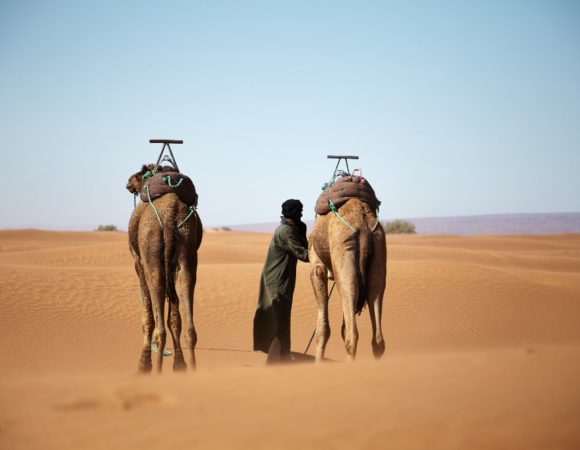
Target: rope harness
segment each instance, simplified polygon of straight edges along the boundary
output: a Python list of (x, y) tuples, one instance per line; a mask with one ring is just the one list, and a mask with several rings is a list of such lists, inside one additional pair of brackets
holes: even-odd
[(358, 231), (349, 223), (339, 214), (337, 209), (333, 202), (329, 198), (329, 205), (331, 210), (342, 223), (348, 227), (354, 232)]
[[(348, 227), (354, 232), (358, 231), (349, 223), (339, 214), (338, 210), (332, 201), (333, 200), (329, 200), (329, 206), (331, 210), (342, 223)], [(376, 217), (377, 219), (373, 227), (372, 227), (370, 231), (373, 232), (375, 231), (379, 223), (380, 222), (378, 212), (379, 214), (379, 210), (377, 207), (376, 213)]]
[[(162, 220), (158, 210), (155, 206), (152, 198), (150, 192), (148, 183), (146, 183), (144, 187), (147, 197), (148, 201), (154, 212), (159, 224), (163, 227)], [(190, 205), (188, 214), (177, 226), (178, 229), (182, 227), (193, 215), (197, 213), (197, 209), (194, 205)], [(161, 178), (167, 185), (173, 188), (179, 187), (183, 183), (184, 178), (180, 178), (176, 184), (173, 184), (172, 180), (170, 176), (165, 176)], [(143, 175), (143, 180), (147, 180), (152, 177), (156, 173), (149, 171)], [(134, 209), (136, 206), (136, 198), (138, 194), (136, 193), (134, 196)]]
[(175, 188), (179, 187), (182, 183), (184, 179), (182, 177), (176, 185), (172, 184), (172, 182), (171, 177), (167, 176), (163, 176), (165, 177), (162, 177), (163, 181), (171, 187)]
[[(329, 182), (323, 184), (322, 189), (323, 191), (330, 187), (334, 185), (338, 177), (349, 177), (354, 176), (354, 173), (358, 171), (362, 179), (362, 175), (359, 169), (355, 169), (352, 175), (342, 170), (335, 170), (333, 176)], [(342, 223), (354, 232), (358, 231), (340, 215), (337, 208), (331, 199), (329, 199), (329, 208)], [(380, 200), (376, 199), (377, 204), (376, 213), (376, 217), (377, 219), (374, 225), (370, 231), (373, 232), (375, 231), (380, 221), (379, 218)]]

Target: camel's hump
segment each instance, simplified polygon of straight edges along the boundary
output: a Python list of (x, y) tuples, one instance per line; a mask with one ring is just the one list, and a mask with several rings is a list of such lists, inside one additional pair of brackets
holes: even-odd
[(173, 193), (177, 194), (181, 201), (190, 206), (197, 206), (198, 198), (194, 184), (189, 177), (181, 173), (175, 172), (160, 172), (155, 174), (146, 181), (140, 193), (141, 200), (145, 202), (149, 202), (149, 199), (154, 200), (168, 193)]
[(337, 209), (344, 204), (348, 200), (352, 198), (358, 198), (368, 204), (372, 210), (376, 210), (378, 203), (374, 190), (368, 181), (364, 178), (360, 176), (344, 176), (339, 178), (330, 186), (325, 189), (320, 195), (316, 203), (315, 212), (320, 215), (324, 215), (330, 212), (330, 200)]

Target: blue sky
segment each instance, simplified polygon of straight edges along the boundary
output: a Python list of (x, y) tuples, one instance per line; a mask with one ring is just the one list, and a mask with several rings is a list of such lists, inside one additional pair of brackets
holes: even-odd
[(327, 154), (357, 154), (361, 159), (350, 167), (361, 168), (382, 202), (382, 219), (498, 213), (580, 212), (580, 3), (572, 1), (312, 1), (100, 2), (0, 0), (0, 116), (1, 156), (7, 169), (0, 178), (2, 201), (0, 228), (94, 229), (100, 224), (114, 224), (125, 230), (134, 202), (124, 187), (128, 176), (157, 157), (160, 147), (147, 143), (150, 138), (182, 138), (185, 145), (172, 147), (181, 170), (192, 178), (200, 196), (200, 214), (207, 227), (277, 221), (283, 200), (298, 197), (305, 205), (305, 219), (311, 219), (321, 185), (331, 177), (335, 163), (326, 159)]

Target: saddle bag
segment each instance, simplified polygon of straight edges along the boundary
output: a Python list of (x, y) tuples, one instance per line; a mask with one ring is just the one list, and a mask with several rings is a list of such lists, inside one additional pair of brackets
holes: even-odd
[(320, 215), (324, 215), (330, 212), (330, 200), (337, 209), (352, 198), (358, 198), (368, 204), (372, 210), (376, 210), (378, 202), (375, 193), (373, 189), (366, 179), (361, 176), (348, 175), (339, 178), (330, 186), (325, 189), (320, 195), (315, 206), (315, 212)]
[(178, 172), (158, 172), (149, 178), (145, 183), (140, 193), (141, 200), (145, 202), (152, 201), (168, 193), (173, 193), (177, 194), (181, 201), (188, 205), (197, 207), (198, 201), (198, 196), (194, 184), (188, 176)]

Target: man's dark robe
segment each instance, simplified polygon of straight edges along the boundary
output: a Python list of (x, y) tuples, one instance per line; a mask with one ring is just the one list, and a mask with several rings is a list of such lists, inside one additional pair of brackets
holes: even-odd
[(282, 357), (290, 354), (290, 323), (292, 302), (296, 279), (296, 271), (297, 259), (308, 263), (308, 246), (306, 236), (306, 225), (300, 221), (297, 226), (292, 220), (283, 218), (281, 223), (275, 231), (270, 244), (261, 277), (258, 304), (254, 319), (254, 350), (259, 350), (267, 353), (272, 341), (276, 336), (280, 341)]

